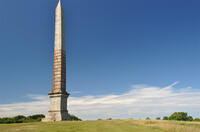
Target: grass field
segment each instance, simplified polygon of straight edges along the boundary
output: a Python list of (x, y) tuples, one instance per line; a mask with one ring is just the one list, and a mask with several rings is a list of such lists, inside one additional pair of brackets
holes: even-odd
[(130, 119), (126, 120), (108, 120), (88, 121), (76, 121), (72, 122), (68, 121), (62, 122), (48, 123), (44, 123), (40, 122), (34, 123), (12, 124), (1, 124), (0, 127), (0, 132), (200, 132), (200, 122), (186, 122), (166, 121), (160, 121), (140, 120), (135, 120)]

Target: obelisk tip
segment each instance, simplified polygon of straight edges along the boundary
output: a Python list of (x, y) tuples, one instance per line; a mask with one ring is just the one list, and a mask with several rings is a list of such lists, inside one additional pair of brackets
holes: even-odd
[(62, 6), (61, 1), (62, 0), (59, 0), (57, 7), (58, 6)]

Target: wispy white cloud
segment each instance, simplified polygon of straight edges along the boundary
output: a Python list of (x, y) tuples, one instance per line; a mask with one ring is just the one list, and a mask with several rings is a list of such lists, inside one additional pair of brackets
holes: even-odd
[[(92, 119), (113, 117), (114, 118), (144, 118), (148, 116), (152, 117), (168, 115), (169, 114), (176, 111), (183, 111), (188, 112), (194, 116), (200, 115), (200, 90), (195, 90), (190, 87), (184, 88), (177, 90), (174, 87), (179, 83), (176, 82), (166, 87), (160, 87), (144, 85), (133, 85), (131, 90), (125, 93), (116, 95), (112, 94), (96, 96), (70, 97), (68, 102), (69, 102), (68, 106), (69, 112), (78, 116), (84, 119)], [(7, 104), (0, 104), (0, 116), (12, 116), (20, 114), (27, 115), (39, 113), (43, 113), (45, 114), (48, 110), (49, 105), (49, 101), (48, 96), (38, 95), (29, 95), (27, 96), (33, 100), (31, 102), (27, 102)]]

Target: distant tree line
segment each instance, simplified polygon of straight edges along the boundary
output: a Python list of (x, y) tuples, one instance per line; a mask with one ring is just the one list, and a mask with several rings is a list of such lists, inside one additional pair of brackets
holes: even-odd
[(41, 121), (41, 119), (45, 117), (45, 116), (41, 114), (36, 114), (38, 115), (26, 116), (28, 117), (21, 115), (19, 115), (14, 117), (8, 118), (9, 117), (1, 118), (0, 119), (0, 124), (4, 124), (15, 123), (24, 123), (33, 122), (37, 122)]
[[(168, 117), (169, 116), (165, 116), (164, 115), (163, 120), (169, 120), (184, 121), (200, 121), (200, 118), (195, 118), (195, 119), (191, 116), (187, 115), (189, 114), (185, 112), (175, 112), (172, 114)], [(157, 116), (156, 120), (160, 120), (162, 118), (158, 117)]]
[[(35, 122), (39, 122), (43, 119), (42, 118), (46, 117), (42, 114), (35, 114), (37, 115), (27, 116), (19, 115), (14, 117), (10, 117), (0, 118), (0, 124), (4, 124), (19, 123), (24, 123)], [(80, 121), (82, 120), (74, 115), (70, 115), (70, 119), (73, 121)]]

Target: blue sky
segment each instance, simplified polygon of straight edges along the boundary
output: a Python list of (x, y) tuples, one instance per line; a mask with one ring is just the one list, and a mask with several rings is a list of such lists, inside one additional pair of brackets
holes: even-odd
[[(196, 0), (168, 0), (166, 1), (156, 0), (62, 0), (63, 6), (65, 12), (67, 56), (67, 91), (71, 93), (72, 99), (90, 96), (96, 98), (100, 96), (113, 95), (122, 95), (131, 91), (135, 85), (141, 84), (147, 88), (150, 86), (155, 86), (162, 89), (178, 81), (179, 83), (173, 87), (172, 93), (187, 88), (192, 93), (199, 90), (200, 84), (199, 78), (200, 56), (200, 7), (199, 9), (200, 1)], [(54, 13), (58, 0), (36, 0), (32, 1), (22, 0), (0, 0), (0, 34), (1, 38), (0, 59), (0, 104), (4, 105), (9, 104), (32, 101), (31, 95), (45, 96), (51, 90), (52, 86), (53, 57), (54, 37)], [(174, 107), (167, 112), (179, 110), (185, 110)], [(199, 113), (186, 110), (199, 117)], [(199, 108), (200, 106), (195, 106), (194, 109)], [(128, 117), (127, 115), (120, 117)], [(95, 119), (95, 116), (90, 117)]]

